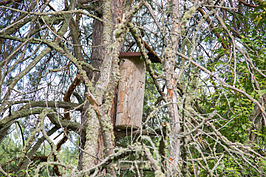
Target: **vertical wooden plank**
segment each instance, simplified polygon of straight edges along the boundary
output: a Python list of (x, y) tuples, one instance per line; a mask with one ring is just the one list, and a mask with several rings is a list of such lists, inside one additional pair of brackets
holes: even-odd
[(118, 91), (117, 113), (116, 122), (116, 128), (121, 129), (132, 128), (136, 129), (141, 127), (142, 122), (143, 106), (144, 97), (145, 81), (145, 69), (143, 60), (140, 60), (140, 57), (130, 57), (130, 59), (125, 58), (121, 59), (120, 70), (121, 77), (119, 82)]

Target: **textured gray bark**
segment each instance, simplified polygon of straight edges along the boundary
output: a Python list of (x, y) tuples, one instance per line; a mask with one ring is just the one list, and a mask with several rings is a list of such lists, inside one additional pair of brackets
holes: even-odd
[[(97, 118), (95, 115), (94, 118), (88, 118), (93, 116), (89, 114), (91, 108), (89, 103), (87, 102), (84, 106), (82, 113), (81, 119), (82, 127), (80, 131), (80, 149), (81, 147), (79, 154), (79, 169), (82, 170), (84, 165), (83, 162), (86, 161), (91, 162), (91, 165), (97, 164), (97, 158), (99, 158), (102, 156), (99, 152), (99, 148), (100, 143), (98, 143), (98, 139), (100, 138), (99, 129), (99, 123)], [(99, 69), (101, 65), (103, 59), (104, 49), (101, 44), (102, 44), (102, 31), (103, 25), (100, 21), (94, 20), (93, 27), (92, 47), (91, 62), (93, 67)], [(93, 83), (93, 87), (95, 87), (95, 83), (97, 82), (99, 77), (99, 73), (98, 72), (88, 71), (87, 74), (92, 82)], [(88, 157), (84, 158), (84, 153), (85, 143), (87, 142), (89, 141), (94, 144), (90, 144), (91, 148), (91, 151), (85, 153), (92, 153)], [(86, 133), (86, 129), (91, 130), (91, 132), (87, 132), (91, 137), (91, 139), (86, 139)], [(91, 89), (86, 86), (85, 92), (85, 96), (88, 89)]]
[[(118, 65), (118, 53), (115, 60), (115, 53), (120, 52), (119, 47), (121, 42), (115, 44), (111, 44), (115, 41), (112, 41), (113, 31), (115, 24), (113, 20), (115, 16), (111, 11), (114, 1), (103, 1), (101, 5), (103, 7), (102, 14), (104, 20), (104, 24), (100, 22), (95, 20), (93, 24), (94, 25), (92, 42), (93, 46), (92, 51), (92, 65), (100, 70), (100, 72), (88, 73), (89, 77), (93, 82), (93, 88), (86, 88), (92, 90), (93, 90), (96, 100), (101, 106), (99, 107), (100, 111), (98, 116), (93, 109), (92, 111), (91, 105), (87, 104), (84, 107), (82, 118), (82, 122), (85, 126), (85, 132), (84, 129), (81, 133), (81, 147), (85, 152), (80, 152), (79, 169), (86, 169), (90, 168), (96, 164), (99, 163), (99, 159), (103, 158), (105, 152), (105, 156), (111, 155), (114, 147), (114, 140), (113, 129), (110, 115), (110, 111), (112, 106), (112, 101), (114, 94), (114, 90), (116, 86), (116, 81), (114, 79), (112, 72), (118, 72), (114, 69), (119, 68), (114, 65)], [(113, 74), (116, 75), (117, 73)]]
[[(84, 165), (82, 162), (87, 161), (91, 162), (91, 166), (97, 163), (97, 158), (99, 158), (102, 156), (99, 152), (99, 147), (98, 139), (100, 138), (99, 129), (99, 123), (97, 117), (93, 117), (95, 118), (89, 120), (89, 124), (87, 123), (89, 118), (89, 117), (93, 116), (89, 114), (89, 113), (90, 108), (91, 110), (90, 104), (87, 102), (84, 106), (82, 113), (81, 120), (82, 126), (80, 132), (80, 142), (79, 163), (78, 167), (81, 171), (82, 170)], [(91, 63), (94, 68), (99, 69), (102, 63), (104, 56), (104, 48), (102, 45), (102, 39), (103, 23), (98, 21), (99, 20), (94, 20), (93, 25), (92, 44)], [(89, 78), (92, 82), (94, 87), (99, 78), (99, 72), (94, 72), (90, 70), (86, 72)], [(84, 149), (86, 141), (92, 141), (90, 142), (94, 144), (90, 144), (91, 148), (91, 157), (89, 156), (84, 159)], [(90, 139), (86, 139), (86, 130), (87, 128), (93, 132), (87, 132), (88, 133), (95, 138)], [(92, 89), (86, 86), (85, 91), (85, 96), (83, 97), (86, 97), (86, 93), (88, 89)], [(102, 16), (102, 14), (97, 14), (98, 17)], [(97, 2), (100, 7), (101, 3), (102, 2)], [(88, 153), (90, 152), (85, 152)]]
[(172, 25), (171, 34), (168, 40), (168, 43), (164, 53), (165, 57), (165, 61), (164, 65), (166, 77), (167, 95), (167, 101), (171, 103), (167, 106), (169, 114), (170, 122), (170, 127), (169, 138), (170, 142), (169, 153), (170, 162), (168, 164), (168, 175), (171, 176), (177, 175), (180, 171), (179, 162), (180, 162), (181, 140), (177, 137), (181, 132), (181, 117), (180, 117), (177, 105), (177, 95), (175, 89), (177, 80), (175, 71), (174, 67), (175, 67), (176, 52), (179, 41), (179, 39), (181, 32), (180, 23), (179, 0), (173, 0), (171, 5)]

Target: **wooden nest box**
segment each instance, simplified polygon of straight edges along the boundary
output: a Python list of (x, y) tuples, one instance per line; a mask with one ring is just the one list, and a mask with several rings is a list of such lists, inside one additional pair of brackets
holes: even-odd
[[(116, 129), (120, 130), (131, 129), (136, 129), (141, 128), (142, 124), (143, 105), (144, 99), (145, 80), (145, 76), (146, 68), (143, 60), (140, 59), (142, 55), (140, 52), (120, 52), (120, 79), (118, 87), (117, 100), (116, 114), (115, 125)], [(160, 58), (157, 55), (149, 54), (149, 59), (153, 62), (160, 62)]]

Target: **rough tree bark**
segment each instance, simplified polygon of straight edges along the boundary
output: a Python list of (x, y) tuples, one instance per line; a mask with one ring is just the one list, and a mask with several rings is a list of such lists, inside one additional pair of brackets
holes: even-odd
[(170, 151), (169, 158), (168, 171), (168, 175), (171, 176), (177, 175), (180, 170), (178, 170), (178, 164), (180, 160), (180, 156), (181, 142), (179, 138), (178, 139), (178, 135), (181, 131), (181, 118), (179, 114), (176, 100), (177, 96), (175, 91), (176, 83), (177, 83), (174, 66), (175, 67), (176, 51), (178, 46), (180, 35), (180, 29), (179, 0), (171, 0), (170, 5), (172, 10), (171, 12), (172, 26), (170, 38), (168, 40), (167, 46), (165, 50), (164, 55), (165, 60), (164, 65), (166, 76), (167, 97), (167, 101), (172, 104), (167, 105), (168, 109), (170, 121), (170, 127), (169, 136), (170, 142), (169, 153)]
[[(91, 74), (89, 73), (91, 80), (93, 80), (93, 86), (87, 89), (92, 90), (98, 104), (99, 112), (97, 113), (93, 110), (89, 104), (85, 105), (82, 117), (82, 124), (84, 124), (86, 134), (83, 129), (81, 135), (81, 147), (86, 152), (81, 152), (80, 156), (79, 169), (88, 169), (98, 163), (105, 157), (113, 153), (114, 145), (113, 122), (112, 124), (110, 115), (114, 93), (118, 80), (118, 57), (120, 50), (120, 46), (123, 40), (113, 41), (113, 32), (118, 23), (121, 22), (121, 17), (123, 10), (125, 4), (123, 0), (105, 0), (99, 3), (102, 8), (102, 14), (97, 14), (103, 17), (104, 23), (95, 20), (94, 23), (93, 37), (92, 64), (95, 68), (99, 68), (100, 72)], [(109, 172), (114, 176), (115, 174), (113, 170)]]
[[(78, 167), (80, 171), (81, 170), (83, 169), (83, 162), (88, 160), (91, 165), (97, 164), (98, 159), (102, 158), (102, 153), (100, 153), (102, 150), (102, 138), (99, 131), (100, 131), (99, 123), (97, 118), (91, 119), (90, 118), (89, 124), (91, 129), (88, 130), (89, 131), (91, 130), (91, 132), (87, 132), (88, 133), (92, 135), (90, 139), (86, 139), (86, 131), (88, 124), (89, 113), (88, 110), (91, 109), (89, 103), (87, 102), (84, 107), (83, 111), (82, 112), (81, 122), (83, 126), (81, 127), (80, 134), (80, 142), (79, 163)], [(92, 40), (92, 44), (91, 63), (94, 68), (99, 69), (102, 63), (104, 56), (104, 48), (102, 44), (103, 28), (103, 24), (99, 21), (95, 19), (94, 18), (93, 27)], [(99, 78), (99, 72), (87, 71), (87, 74), (92, 82), (93, 86), (94, 87)], [(87, 140), (91, 142), (91, 147), (90, 151), (85, 153), (90, 153), (91, 157), (88, 156), (85, 160), (83, 157), (85, 144)], [(100, 11), (96, 11), (95, 14), (98, 18), (102, 17), (102, 12)], [(102, 1), (98, 1), (96, 5), (100, 6), (102, 5)], [(84, 98), (85, 96), (86, 98), (86, 93), (89, 88), (86, 85)]]

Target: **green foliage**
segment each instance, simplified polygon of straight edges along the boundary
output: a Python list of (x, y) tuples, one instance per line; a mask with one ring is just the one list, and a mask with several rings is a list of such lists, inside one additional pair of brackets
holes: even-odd
[(8, 137), (3, 140), (3, 141), (0, 145), (0, 164), (2, 164), (2, 168), (7, 172), (14, 173), (14, 169), (16, 169), (16, 165), (19, 159), (19, 157), (21, 154), (21, 145), (17, 143), (15, 143), (17, 142), (13, 139), (17, 137), (11, 138), (13, 137)]
[[(257, 70), (265, 71), (266, 65), (265, 31), (261, 30), (266, 25), (261, 22), (266, 20), (261, 18), (266, 14), (258, 9), (256, 10), (247, 12), (245, 18), (252, 17), (247, 19), (251, 25), (246, 25), (241, 37), (239, 41), (245, 52), (237, 52), (235, 58), (229, 54), (228, 50), (223, 48), (217, 49), (213, 52), (221, 58), (216, 58), (216, 62), (207, 62), (208, 70), (218, 72), (220, 77), (229, 85), (233, 85), (237, 88), (242, 90), (248, 94), (256, 100), (260, 100), (263, 96), (265, 97), (266, 80)], [(208, 95), (201, 94), (199, 97), (200, 102), (199, 103), (203, 110), (208, 113), (217, 110), (219, 117), (219, 121), (215, 123), (215, 125), (222, 135), (232, 142), (238, 142), (252, 147), (252, 148), (263, 156), (263, 151), (262, 147), (265, 147), (265, 128), (263, 125), (262, 115), (257, 113), (259, 110), (256, 104), (242, 94), (216, 84), (211, 77), (208, 82), (212, 84), (213, 88)], [(258, 176), (258, 172), (248, 164), (240, 157), (234, 157), (226, 154), (223, 158), (223, 163), (220, 163), (217, 167), (218, 174), (223, 174), (223, 176)], [(226, 152), (226, 147), (218, 145), (216, 141), (208, 137), (205, 137), (210, 146), (215, 148), (219, 153)], [(256, 164), (262, 168), (258, 170), (265, 171), (265, 160), (260, 159), (248, 159), (251, 163)], [(217, 162), (216, 160), (208, 160), (209, 167), (212, 168)], [(192, 151), (194, 158), (199, 158), (200, 154), (196, 151)], [(206, 176), (208, 173), (205, 169), (201, 169), (201, 176)], [(209, 37), (205, 38), (205, 43), (212, 39)], [(251, 139), (252, 136), (256, 137), (256, 141)], [(254, 65), (258, 70), (253, 67)]]
[(60, 152), (60, 156), (62, 160), (65, 164), (70, 165), (77, 166), (78, 164), (78, 148), (74, 147), (63, 146), (62, 150)]

